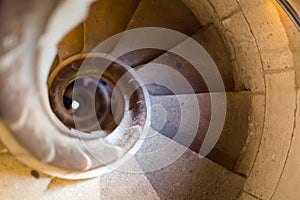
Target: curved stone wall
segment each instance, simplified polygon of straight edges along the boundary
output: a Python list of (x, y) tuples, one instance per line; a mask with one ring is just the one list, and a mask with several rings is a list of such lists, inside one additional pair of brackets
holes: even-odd
[(231, 57), (231, 61), (234, 66), (236, 89), (247, 89), (251, 91), (251, 110), (249, 116), (248, 140), (240, 159), (235, 168), (237, 172), (245, 175), (247, 180), (242, 193), (239, 199), (298, 199), (300, 195), (297, 183), (300, 178), (299, 164), (300, 142), (298, 138), (299, 130), (297, 120), (300, 120), (297, 105), (298, 99), (296, 85), (296, 63), (299, 59), (299, 46), (294, 44), (299, 44), (300, 35), (290, 23), (288, 18), (272, 0), (262, 1), (256, 0), (252, 1), (242, 0), (238, 1), (234, 0), (225, 1), (219, 0), (207, 0), (201, 1), (183, 0), (203, 24), (214, 23), (224, 37)]

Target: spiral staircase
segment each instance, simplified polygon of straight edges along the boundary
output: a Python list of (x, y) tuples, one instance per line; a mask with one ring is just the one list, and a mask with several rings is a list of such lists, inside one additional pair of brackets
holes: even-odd
[[(173, 144), (172, 151), (156, 155), (158, 160), (164, 160), (172, 156), (173, 151), (185, 151), (180, 157), (168, 165), (156, 170), (147, 170), (156, 164), (136, 157), (129, 162), (129, 168), (138, 173), (116, 170), (96, 178), (82, 181), (73, 181), (50, 177), (25, 166), (13, 158), (3, 145), (0, 145), (0, 195), (5, 199), (191, 199), (204, 199), (219, 200), (242, 199), (297, 199), (295, 190), (287, 195), (280, 181), (285, 181), (284, 167), (289, 161), (288, 157), (293, 151), (291, 145), (294, 141), (291, 132), (295, 129), (298, 111), (296, 105), (295, 77), (300, 49), (296, 43), (300, 40), (300, 36), (274, 1), (264, 2), (208, 0), (203, 1), (183, 0), (106, 0), (99, 0), (92, 3), (85, 21), (75, 27), (67, 33), (57, 46), (57, 54), (53, 62), (50, 74), (59, 66), (71, 57), (91, 52), (103, 41), (123, 31), (146, 27), (159, 27), (175, 30), (192, 38), (204, 47), (216, 64), (224, 83), (225, 91), (209, 90), (203, 78), (188, 61), (170, 51), (178, 47), (186, 41), (177, 41), (168, 51), (148, 48), (133, 51), (121, 56), (119, 59), (134, 69), (141, 79), (158, 76), (167, 82), (177, 85), (173, 78), (159, 71), (146, 71), (143, 67), (150, 63), (162, 64), (170, 67), (188, 80), (194, 92), (187, 91), (177, 86), (175, 92), (162, 85), (151, 83), (146, 85), (152, 107), (151, 114), (151, 128), (154, 136), (145, 140), (138, 152), (154, 151), (171, 143)], [(204, 158), (199, 156), (200, 150), (204, 143), (212, 118), (212, 99), (226, 92), (226, 117), (223, 130), (215, 146)], [(195, 117), (195, 113), (199, 113), (198, 131), (192, 142), (188, 141), (189, 129)], [(108, 48), (107, 53), (123, 51), (122, 41), (118, 40), (114, 45)], [(193, 99), (195, 95), (199, 105), (195, 105)], [(287, 105), (279, 105), (287, 98)], [(54, 113), (61, 112), (52, 107)], [(47, 84), (51, 92), (51, 84)], [(279, 172), (270, 168), (278, 168)], [(255, 21), (258, 14), (260, 19)], [(274, 57), (278, 57), (279, 63)], [(290, 93), (286, 97), (285, 92)], [(181, 122), (184, 127), (180, 127)]]

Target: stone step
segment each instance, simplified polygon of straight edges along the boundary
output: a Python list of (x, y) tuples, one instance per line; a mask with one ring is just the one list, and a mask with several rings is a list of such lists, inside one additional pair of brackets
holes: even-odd
[(21, 199), (30, 200), (62, 200), (66, 199), (81, 200), (89, 199), (92, 200), (102, 200), (135, 199), (139, 196), (143, 196), (143, 199), (150, 200), (159, 200), (159, 198), (145, 175), (143, 173), (141, 169), (139, 174), (131, 174), (129, 170), (133, 168), (135, 169), (140, 167), (134, 161), (127, 170), (122, 171), (121, 169), (96, 178), (84, 180), (66, 180), (50, 177), (34, 170), (19, 162), (15, 157), (11, 155), (0, 141), (0, 200), (17, 200)]
[(156, 134), (151, 133), (149, 138), (145, 140), (143, 145), (139, 151), (135, 156), (139, 164), (144, 171), (153, 188), (154, 188), (160, 199), (189, 199), (193, 200), (206, 199), (222, 200), (227, 199), (229, 200), (237, 198), (241, 191), (246, 179), (236, 174), (206, 158), (201, 157), (196, 153), (190, 150), (184, 146), (156, 132)]
[[(86, 51), (89, 52), (93, 49), (99, 44), (106, 39), (125, 30), (126, 27), (137, 7), (140, 1), (138, 0), (126, 0), (128, 1), (120, 0), (112, 0), (108, 1), (97, 1), (92, 4), (87, 20), (85, 22), (86, 30), (85, 28)], [(114, 44), (110, 47), (113, 48)], [(108, 49), (109, 51), (113, 49)]]
[(39, 200), (41, 199), (52, 178), (37, 172), (21, 163), (8, 153), (3, 153), (5, 154), (0, 154), (0, 198), (4, 200), (17, 200), (22, 199)]
[[(29, 200), (40, 200), (52, 179), (52, 178), (48, 176), (38, 172), (20, 162), (13, 156), (9, 153), (7, 149), (3, 144), (0, 139), (0, 200), (17, 200), (22, 199)], [(0, 133), (4, 131), (4, 123), (0, 118)]]
[[(151, 95), (169, 95), (174, 93), (177, 94), (200, 93), (209, 92), (223, 92), (218, 90), (209, 91), (203, 78), (200, 73), (193, 65), (183, 58), (169, 51), (168, 51), (150, 62), (160, 64), (170, 68), (168, 74), (167, 72), (163, 73), (163, 69), (152, 70), (151, 68), (147, 68), (149, 64), (148, 65), (140, 66), (138, 69), (140, 76), (145, 79), (149, 79), (149, 77), (153, 77), (157, 79), (158, 76), (164, 82), (168, 81), (170, 83), (167, 85), (179, 85), (175, 92), (170, 91), (166, 86), (159, 86), (156, 82), (146, 85)], [(200, 44), (207, 52), (212, 58), (217, 66), (224, 83), (226, 91), (234, 91), (233, 71), (232, 70), (233, 68), (229, 59), (223, 40), (214, 25), (210, 25), (201, 29), (198, 33), (194, 34), (192, 38)], [(188, 81), (193, 90), (192, 92), (188, 91), (183, 87), (179, 87), (184, 83), (173, 76), (176, 76), (175, 72), (182, 76), (186, 81)], [(180, 48), (180, 44), (173, 49)], [(199, 58), (201, 55), (199, 53)], [(202, 67), (207, 67), (203, 65)]]
[[(165, 1), (157, 0), (141, 0), (141, 1), (134, 14), (128, 24), (127, 30), (136, 28), (145, 27), (158, 27), (170, 29), (183, 33), (187, 35), (193, 35), (201, 26), (191, 11), (187, 9), (185, 5), (179, 0), (163, 0)], [(128, 53), (119, 58), (129, 65), (134, 67), (148, 62), (152, 60), (164, 52), (164, 51), (156, 49), (142, 49), (144, 50), (139, 50)], [(126, 45), (116, 45), (115, 53), (121, 49), (126, 48)], [(175, 43), (174, 46), (178, 44), (179, 43)]]
[(201, 26), (196, 18), (188, 8), (183, 4), (181, 0), (163, 0), (165, 1), (157, 0), (141, 0), (141, 1), (130, 21), (127, 26), (127, 30), (130, 29), (142, 27), (159, 27), (171, 29), (181, 32), (187, 35), (191, 35), (195, 33)]
[[(8, 151), (6, 147), (1, 141), (0, 139), (0, 155), (8, 152)], [(1, 124), (1, 120), (0, 122)]]
[[(222, 77), (225, 87), (226, 91), (234, 91), (233, 67), (231, 63), (229, 55), (223, 39), (220, 33), (217, 29), (213, 24), (211, 24), (201, 29), (198, 33), (193, 36), (193, 39), (203, 46), (204, 49), (209, 53), (211, 57), (214, 61), (217, 66), (220, 73)], [(217, 91), (209, 91), (212, 92), (219, 92)]]
[[(203, 144), (211, 121), (211, 96), (218, 97), (218, 93), (205, 93), (201, 94), (191, 95), (157, 96), (151, 96), (152, 108), (152, 121), (151, 126), (153, 129), (187, 147), (196, 152), (198, 152)], [(227, 109), (225, 123), (218, 141), (212, 150), (207, 156), (211, 160), (224, 166), (229, 169), (233, 169), (240, 155), (240, 153), (245, 144), (248, 132), (248, 112), (250, 100), (249, 92), (242, 92), (240, 93), (226, 93), (227, 99)], [(191, 131), (192, 127), (195, 132)]]
[(80, 24), (67, 34), (60, 42), (57, 47), (57, 53), (60, 60), (64, 60), (74, 55), (78, 54), (84, 50), (84, 28), (83, 24)]
[(104, 175), (100, 177), (100, 192), (101, 200), (117, 200), (121, 199), (132, 200), (138, 199), (153, 200), (158, 200), (160, 199), (149, 181), (134, 158), (132, 158), (129, 162), (126, 163), (126, 167), (122, 166), (122, 167), (108, 174)]
[[(72, 199), (76, 200), (87, 199), (135, 199), (139, 197), (150, 200), (154, 199), (234, 199), (240, 191), (244, 182), (244, 178), (238, 176), (221, 166), (205, 158), (198, 158), (200, 156), (186, 147), (151, 129), (140, 150), (126, 166), (98, 178), (80, 181), (75, 181), (55, 179), (34, 171), (17, 161), (14, 157), (7, 153), (0, 154), (1, 183), (0, 196), (4, 199), (14, 200), (15, 199)], [(2, 149), (6, 149), (2, 144)]]
[(41, 199), (42, 200), (70, 200), (68, 199), (77, 200), (87, 200), (85, 199), (94, 200), (99, 200), (100, 198), (100, 184), (99, 177), (94, 179), (82, 180), (77, 181), (71, 180), (53, 179), (44, 193)]
[[(8, 151), (0, 140), (0, 200), (17, 200), (21, 199), (28, 200), (52, 200), (50, 199), (61, 200), (67, 199), (82, 200), (89, 199), (93, 200), (100, 199), (100, 183), (99, 178), (84, 180), (80, 180), (76, 181), (72, 180), (64, 180), (55, 178), (48, 176), (29, 167), (25, 165), (20, 162), (12, 155)], [(1, 120), (0, 123), (4, 123)], [(0, 126), (0, 132), (2, 127)]]

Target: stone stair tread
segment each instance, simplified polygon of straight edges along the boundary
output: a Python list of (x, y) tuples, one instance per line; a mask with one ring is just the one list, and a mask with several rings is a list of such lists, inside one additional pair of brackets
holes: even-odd
[[(153, 139), (153, 134), (149, 141), (146, 140), (144, 144), (141, 148), (140, 152), (156, 152), (152, 159), (148, 160), (147, 154), (142, 158), (137, 154), (136, 159), (141, 167), (141, 168), (145, 170), (145, 174), (154, 188), (160, 199), (193, 199), (197, 200), (202, 199), (212, 199), (216, 200), (231, 199), (235, 199), (240, 193), (243, 187), (245, 180), (246, 179), (221, 166), (206, 158), (198, 157), (200, 155), (190, 150), (178, 143), (174, 143), (174, 141), (158, 133), (155, 135), (155, 139)], [(179, 151), (182, 155), (167, 165), (154, 171), (146, 171), (151, 168), (149, 165), (156, 165), (156, 163), (173, 158), (173, 154)], [(168, 143), (172, 143), (171, 148), (167, 147)], [(169, 152), (169, 156), (166, 154), (161, 152)]]
[[(146, 27), (158, 27), (171, 29), (183, 33), (187, 35), (191, 35), (195, 33), (201, 26), (198, 21), (195, 17), (186, 7), (180, 0), (163, 0), (165, 1), (157, 0), (142, 0), (138, 6), (134, 14), (128, 24), (127, 30), (135, 28)], [(156, 49), (142, 49), (144, 50), (139, 50), (128, 53), (119, 58), (129, 65), (134, 67), (150, 61), (158, 56), (164, 52), (164, 51)]]
[[(141, 0), (141, 1), (130, 21), (128, 24), (127, 29), (142, 27), (159, 27), (172, 29), (186, 34), (191, 35), (197, 31), (201, 26), (196, 18), (188, 8), (179, 0), (166, 0), (162, 1), (160, 0)], [(180, 10), (180, 12), (177, 11)]]
[(84, 50), (84, 28), (83, 24), (80, 24), (66, 35), (59, 43), (57, 46), (57, 53), (60, 59), (64, 60), (74, 55), (78, 54)]
[(129, 160), (130, 164), (126, 163), (132, 168), (133, 173), (131, 172), (129, 167), (127, 165), (126, 169), (122, 169), (122, 167), (108, 174), (104, 175), (100, 177), (100, 190), (101, 200), (117, 200), (121, 199), (132, 200), (138, 199), (153, 200), (158, 200), (160, 199), (153, 188), (145, 175), (134, 158)]
[[(207, 52), (211, 56), (215, 63), (218, 68), (223, 80), (225, 87), (225, 91), (234, 91), (234, 87), (232, 66), (230, 61), (223, 41), (219, 33), (213, 24), (209, 26), (203, 27), (200, 31), (194, 34), (192, 38), (200, 44)], [(186, 79), (194, 91), (187, 91), (184, 87), (178, 87), (174, 93), (177, 94), (198, 93), (211, 92), (223, 92), (221, 91), (209, 91), (203, 78), (196, 68), (186, 60), (178, 55), (175, 54), (169, 51), (162, 54), (150, 62), (153, 63), (157, 63), (169, 67), (171, 73), (171, 70), (176, 72)], [(145, 79), (150, 76), (156, 77), (158, 76), (165, 81), (168, 80), (170, 86), (176, 84), (180, 86), (180, 80), (178, 84), (178, 79), (174, 78), (174, 74), (170, 75), (169, 73), (163, 73), (159, 70), (154, 71), (150, 68), (144, 68), (141, 65), (138, 69), (139, 74)], [(158, 86), (156, 82), (146, 85), (151, 95), (169, 95), (173, 93), (171, 91)], [(214, 43), (214, 45), (210, 44)], [(174, 49), (178, 47), (176, 46)]]
[[(184, 95), (154, 96), (151, 97), (152, 105), (152, 119), (151, 126), (153, 129), (187, 147), (196, 152), (199, 152), (204, 140), (210, 123), (211, 115), (211, 94), (216, 96), (220, 93), (202, 93), (204, 94)], [(212, 151), (208, 154), (208, 158), (230, 169), (233, 169), (239, 157), (244, 144), (245, 144), (248, 132), (248, 112), (250, 99), (249, 92), (243, 92), (239, 93), (227, 92), (227, 109), (226, 118), (223, 130), (216, 145), (214, 147)], [(197, 128), (196, 133), (190, 132), (189, 128), (194, 126), (197, 122)], [(197, 110), (200, 115), (200, 120), (198, 123), (196, 118)], [(198, 100), (199, 106), (195, 105), (195, 98)]]
[(48, 186), (51, 181), (51, 177), (35, 172), (33, 173), (37, 174), (35, 178), (32, 174), (32, 169), (26, 166), (20, 162), (9, 153), (0, 154), (0, 198), (4, 200), (17, 200), (21, 199), (40, 200)]
[(52, 199), (59, 200), (71, 199), (76, 200), (87, 200), (85, 199), (94, 200), (99, 200), (100, 198), (100, 191), (99, 193), (100, 188), (99, 177), (97, 178), (85, 180), (79, 180), (77, 181), (71, 180), (53, 179), (52, 181), (45, 192), (41, 200), (54, 200)]
[[(229, 53), (222, 37), (217, 28), (212, 24), (210, 25), (202, 28), (198, 33), (194, 34), (192, 38), (202, 45), (204, 49), (208, 52), (216, 64), (222, 77), (225, 86), (225, 90), (228, 91), (234, 91), (233, 67), (229, 58)], [(212, 92), (219, 92), (217, 91), (209, 91)]]
[[(139, 0), (127, 0), (125, 4), (123, 0), (111, 0), (109, 1), (97, 1), (92, 4), (88, 17), (85, 22), (86, 28), (85, 33), (86, 39), (85, 37), (86, 43), (86, 51), (89, 52), (93, 49), (99, 44), (106, 39), (125, 30), (126, 27), (129, 21), (136, 9), (139, 3)], [(112, 44), (112, 48), (116, 44)]]
[(241, 191), (245, 182), (244, 178), (235, 174), (228, 170), (209, 160), (204, 158), (200, 159), (196, 153), (188, 150), (182, 157), (171, 165), (158, 171), (147, 173), (146, 175), (161, 199), (193, 199), (197, 200), (202, 199), (212, 199), (217, 200), (232, 199), (236, 199)]

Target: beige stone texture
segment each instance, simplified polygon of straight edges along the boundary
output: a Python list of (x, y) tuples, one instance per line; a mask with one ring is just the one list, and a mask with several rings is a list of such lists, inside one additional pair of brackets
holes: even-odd
[(292, 54), (289, 47), (289, 41), (285, 30), (283, 26), (279, 15), (273, 2), (269, 0), (264, 1), (252, 0), (254, 1), (245, 0), (241, 0), (240, 3), (243, 12), (249, 24), (251, 31), (256, 41), (262, 58), (263, 66), (265, 70), (274, 69), (283, 69), (285, 68), (294, 67), (293, 59)]
[[(222, 77), (225, 87), (226, 91), (233, 91), (234, 86), (233, 79), (233, 69), (232, 64), (230, 61), (230, 57), (228, 53), (228, 51), (227, 44), (225, 47), (224, 41), (220, 32), (214, 25), (210, 25), (201, 30), (201, 31), (193, 36), (193, 40), (194, 39), (205, 48), (205, 49), (210, 55), (216, 64)], [(210, 92), (214, 92), (216, 91), (212, 91)]]
[(293, 54), (295, 67), (296, 67), (296, 80), (297, 85), (298, 89), (300, 86), (300, 33), (294, 25), (288, 16), (284, 11), (279, 5), (277, 5), (277, 9), (279, 13), (288, 37), (289, 39), (289, 45)]
[(274, 200), (278, 200), (285, 199), (289, 200), (296, 199), (300, 199), (300, 186), (299, 182), (300, 174), (300, 106), (299, 108), (300, 102), (300, 93), (298, 89), (297, 100), (297, 112), (296, 117), (294, 134), (292, 139), (292, 143), (287, 161), (285, 165), (284, 171), (280, 180), (276, 191), (273, 197)]
[(216, 12), (221, 19), (222, 17), (222, 19), (227, 17), (231, 14), (239, 9), (239, 8), (238, 4), (236, 0), (225, 0), (227, 1), (221, 0), (209, 0), (214, 7)]
[(251, 89), (251, 91), (256, 92), (264, 92), (265, 89), (263, 76), (262, 73), (262, 67), (260, 55), (254, 38), (244, 16), (240, 11), (229, 18), (224, 20), (222, 23), (226, 30), (225, 33), (230, 40), (234, 48), (236, 61), (234, 61), (237, 65), (235, 69), (237, 72), (235, 73), (239, 76), (239, 80), (243, 83), (236, 83), (242, 85), (241, 88)]
[[(238, 173), (249, 177), (238, 199), (242, 200), (271, 199), (278, 200), (300, 199), (299, 179), (300, 175), (300, 108), (295, 105), (300, 103), (300, 91), (296, 97), (296, 83), (300, 87), (300, 35), (285, 13), (277, 6), (275, 0), (182, 0), (188, 8), (192, 11), (203, 26), (213, 23), (224, 39), (234, 71), (234, 78), (237, 90), (249, 89), (254, 93), (251, 97), (251, 109), (249, 115), (249, 124), (247, 141), (235, 169)], [(194, 152), (187, 153), (173, 165), (152, 174), (152, 184), (144, 174), (133, 174), (117, 171), (110, 173), (99, 178), (81, 181), (68, 181), (52, 178), (36, 172), (17, 161), (0, 142), (0, 200), (71, 199), (77, 200), (86, 199), (126, 199), (159, 199), (158, 195), (167, 197), (184, 192), (189, 194), (193, 192), (204, 199), (210, 195), (211, 199), (221, 198), (227, 195), (238, 196), (245, 179), (206, 159), (200, 161)], [(116, 5), (109, 1), (104, 1), (98, 5), (94, 4), (92, 10), (96, 11), (100, 7), (105, 7), (104, 12), (96, 12), (89, 17), (85, 27), (87, 32), (85, 36), (87, 49), (89, 51), (102, 40), (124, 29), (138, 5), (137, 1), (132, 0), (133, 4), (129, 3), (124, 7), (120, 6), (116, 9), (116, 18), (108, 20), (102, 16), (110, 14)], [(17, 34), (12, 38), (7, 38), (1, 46), (0, 52), (5, 53), (18, 44), (21, 37)], [(60, 43), (65, 58), (84, 47), (74, 43), (74, 48), (64, 49)], [(101, 34), (95, 28), (100, 24), (112, 27)], [(82, 36), (82, 30), (78, 30), (75, 37)], [(229, 186), (233, 187), (233, 192), (226, 193)], [(191, 187), (186, 190), (177, 188), (186, 187), (189, 183)], [(12, 28), (18, 27), (20, 23), (12, 24)], [(193, 191), (195, 184), (200, 191)], [(186, 176), (180, 176), (183, 170)], [(178, 184), (180, 179), (184, 184)], [(152, 188), (155, 182), (156, 189)], [(99, 22), (94, 18), (100, 18)], [(296, 72), (292, 67), (296, 66)], [(238, 183), (236, 187), (233, 183)]]
[[(236, 199), (241, 191), (245, 182), (245, 178), (236, 174), (220, 165), (206, 158), (201, 157), (196, 153), (169, 138), (159, 134), (157, 134), (144, 143), (141, 149), (141, 152), (149, 152), (150, 153), (143, 158), (137, 155), (137, 159), (141, 168), (147, 171), (146, 175), (152, 186), (161, 199), (184, 199), (199, 200), (203, 199), (222, 200)], [(158, 169), (155, 165), (160, 162), (166, 165)], [(151, 157), (150, 152), (157, 152), (152, 156)], [(147, 170), (156, 168), (156, 171)], [(148, 159), (150, 157), (153, 159)]]
[(31, 175), (32, 169), (26, 166), (15, 159), (12, 155), (8, 154), (2, 154), (0, 160), (0, 199), (3, 200), (40, 200), (44, 192), (47, 188), (52, 178), (39, 173), (38, 178), (36, 178)]
[(257, 200), (259, 199), (255, 197), (250, 195), (251, 194), (248, 194), (244, 192), (242, 192), (239, 197), (238, 200)]
[(203, 26), (207, 25), (213, 22), (214, 11), (213, 8), (208, 1), (209, 0), (194, 1), (196, 0), (182, 0), (183, 3), (192, 11), (199, 21)]
[(294, 121), (294, 114), (296, 106), (295, 73), (294, 69), (283, 73), (269, 74), (266, 75), (266, 109), (264, 129), (262, 140), (256, 160), (252, 171), (245, 185), (244, 190), (262, 199), (270, 199), (280, 178), (287, 156), (293, 131)]
[[(109, 0), (111, 1), (97, 1), (93, 3), (90, 9), (89, 15), (85, 23), (85, 29), (86, 33), (85, 35), (86, 47), (86, 51), (89, 52), (91, 51), (98, 45), (103, 41), (108, 38), (123, 31), (126, 27), (133, 13), (138, 5), (138, 1), (134, 0), (127, 0), (125, 4), (120, 4), (123, 2), (119, 0), (113, 0), (115, 1)], [(115, 44), (112, 44), (107, 46), (107, 52), (110, 52)], [(110, 16), (108, 20), (106, 16)], [(100, 28), (104, 26), (106, 28)]]
[(66, 35), (60, 42), (57, 47), (59, 57), (64, 60), (83, 51), (84, 49), (84, 28), (83, 24), (80, 24)]
[(7, 153), (8, 151), (6, 147), (4, 145), (0, 139), (0, 154)]
[(49, 186), (47, 190), (42, 197), (41, 200), (88, 200), (99, 200), (100, 198), (100, 183), (99, 178), (93, 178), (95, 179), (83, 180), (74, 181), (58, 179), (53, 179)]
[(170, 165), (162, 169), (146, 174), (161, 199), (173, 199), (203, 200), (232, 200), (237, 199), (242, 189), (245, 179), (239, 175), (235, 174), (230, 171), (206, 158), (200, 159), (198, 154), (189, 150), (187, 150), (180, 158)]
[(160, 199), (157, 195), (146, 176), (143, 174), (138, 174), (116, 171), (100, 177), (100, 188), (101, 200), (117, 200), (121, 199), (132, 200), (140, 199), (147, 200), (158, 200)]
[[(261, 62), (257, 46), (248, 26), (247, 22), (242, 14), (236, 1), (222, 1), (218, 0), (210, 1), (203, 1), (183, 0), (183, 1), (197, 17), (201, 24), (206, 25), (212, 22), (217, 28), (217, 29), (222, 35), (223, 40), (232, 63), (235, 86), (236, 90), (250, 89), (255, 92), (264, 92), (264, 85), (262, 73), (262, 62)], [(222, 8), (222, 5), (226, 6), (226, 8)], [(247, 50), (252, 49), (251, 52)]]
[(238, 161), (235, 168), (235, 171), (248, 177), (249, 176), (254, 163), (258, 151), (262, 136), (263, 130), (264, 119), (265, 111), (265, 96), (263, 95), (252, 95), (251, 98), (249, 114), (248, 135), (248, 137), (246, 143)]

